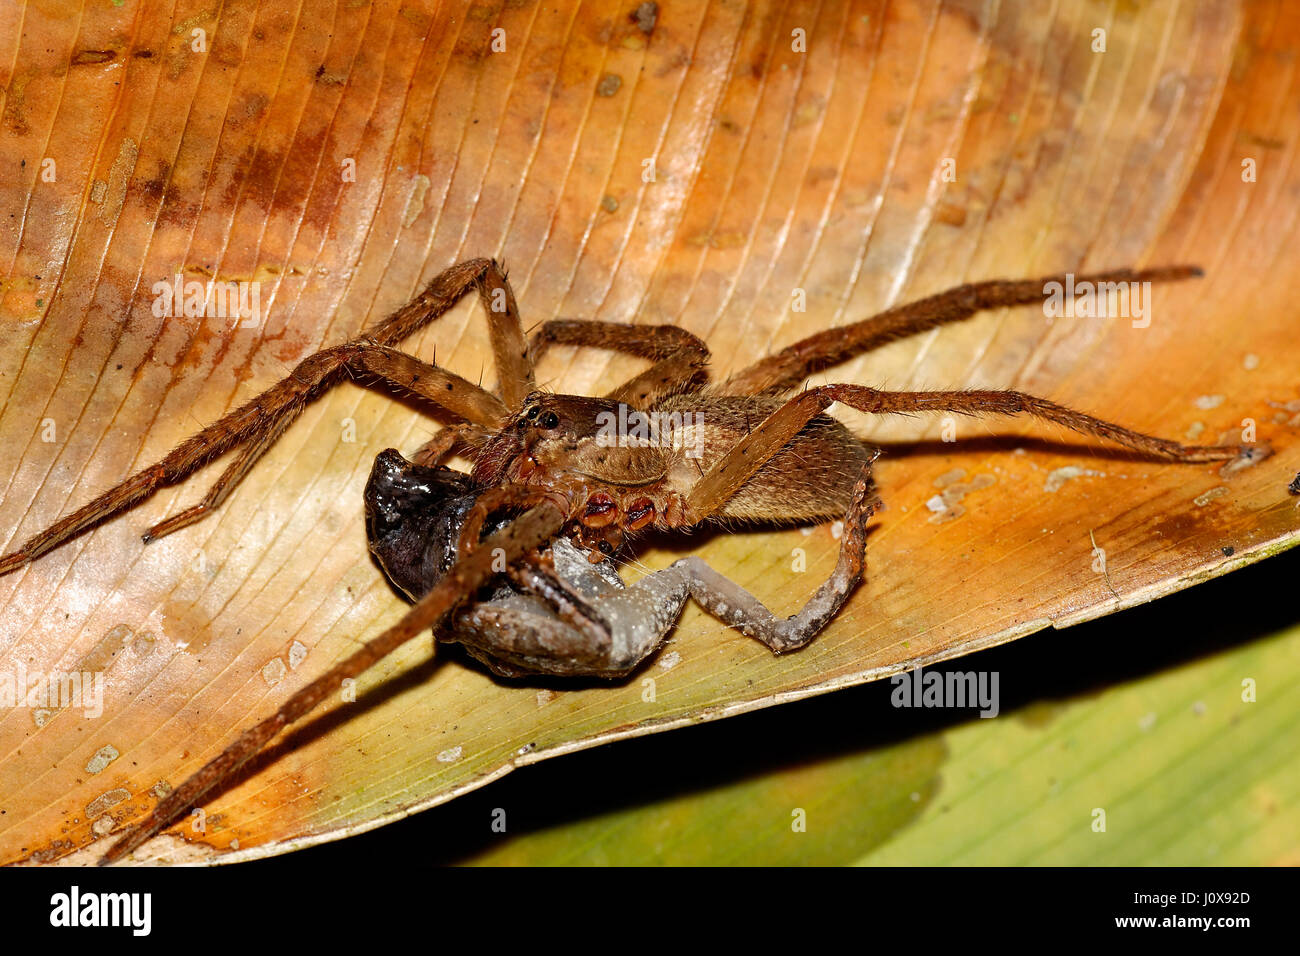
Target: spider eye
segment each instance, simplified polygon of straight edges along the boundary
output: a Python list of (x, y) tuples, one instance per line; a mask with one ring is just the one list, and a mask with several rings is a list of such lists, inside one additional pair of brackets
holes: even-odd
[(609, 541), (605, 540), (600, 540), (598, 547), (601, 552), (607, 556), (613, 556), (614, 550)]
[(525, 418), (530, 420), (536, 418), (539, 412), (539, 408), (536, 406), (532, 406), (534, 407), (529, 408), (525, 414)]
[(559, 417), (553, 412), (548, 412), (541, 417), (539, 424), (543, 429), (555, 429), (559, 424)]

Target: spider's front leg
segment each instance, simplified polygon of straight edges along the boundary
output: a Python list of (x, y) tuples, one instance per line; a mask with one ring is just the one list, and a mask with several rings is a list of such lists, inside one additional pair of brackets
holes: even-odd
[[(161, 461), (137, 473), (29, 539), (19, 549), (0, 557), (0, 575), (7, 574), (103, 521), (150, 498), (157, 490), (180, 482), (212, 459), (237, 448), (237, 456), (199, 503), (153, 526), (143, 536), (147, 542), (192, 524), (215, 510), (309, 403), (350, 375), (378, 378), (433, 403), (464, 419), (472, 434), (484, 434), (494, 429), (534, 386), (532, 367), (515, 302), (504, 273), (493, 260), (477, 259), (455, 265), (436, 276), (416, 298), (373, 329), (346, 344), (325, 349), (306, 358), (286, 378), (177, 446)], [(442, 315), (471, 290), (477, 291), (487, 312), (490, 336), (505, 401), (455, 374), (396, 350), (393, 345)]]
[(456, 560), (433, 586), (408, 611), (401, 620), (291, 696), (277, 712), (240, 735), (228, 748), (168, 794), (147, 818), (128, 829), (99, 861), (101, 865), (119, 860), (169, 825), (263, 750), (285, 728), (308, 714), (338, 691), (346, 679), (355, 678), (408, 641), (432, 628), (438, 628), (458, 605), (462, 604), (497, 574), (497, 560), (512, 563), (544, 546), (559, 531), (567, 517), (567, 509), (547, 500), (520, 515), (482, 542), (483, 547)]
[(530, 353), (535, 364), (554, 345), (600, 348), (644, 358), (654, 362), (650, 367), (609, 393), (605, 397), (641, 408), (648, 407), (664, 396), (689, 389), (705, 372), (710, 356), (708, 348), (702, 340), (685, 329), (670, 325), (645, 325), (577, 319), (556, 319), (545, 322), (531, 340)]

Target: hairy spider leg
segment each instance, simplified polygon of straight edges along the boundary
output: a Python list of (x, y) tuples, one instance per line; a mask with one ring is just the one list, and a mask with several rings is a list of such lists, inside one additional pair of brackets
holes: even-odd
[(703, 341), (689, 331), (673, 325), (637, 325), (625, 323), (575, 319), (556, 319), (545, 322), (531, 339), (532, 358), (535, 363), (554, 345), (602, 348), (651, 360), (655, 364), (604, 396), (643, 409), (664, 396), (686, 390), (696, 378), (703, 374), (710, 359), (709, 349)]
[(507, 415), (509, 411), (500, 400), (457, 375), (389, 347), (359, 342), (320, 351), (295, 370), (295, 376), (304, 371), (306, 378), (298, 378), (299, 390), (290, 390), (281, 404), (268, 403), (263, 406), (263, 423), (246, 441), (235, 460), (214, 483), (201, 502), (167, 518), (146, 531), (143, 537), (146, 543), (194, 523), (216, 510), (257, 461), (297, 417), (308, 402), (341, 379), (335, 374), (343, 369), (354, 375), (371, 375), (401, 390), (425, 399), (469, 421), (482, 433)]
[(891, 392), (850, 384), (832, 384), (809, 389), (783, 404), (737, 444), (698, 481), (686, 500), (686, 521), (697, 524), (718, 512), (742, 486), (814, 417), (837, 401), (870, 414), (945, 412), (974, 416), (993, 414), (1024, 414), (1054, 423), (1076, 432), (1097, 436), (1160, 459), (1188, 463), (1228, 460), (1240, 457), (1261, 458), (1269, 453), (1265, 445), (1190, 446), (1138, 432), (1085, 414), (1050, 401), (1016, 391), (982, 390)]
[[(1052, 283), (1066, 284), (1067, 276), (1060, 274), (1031, 280), (992, 280), (962, 285), (931, 296), (903, 304), (851, 324), (813, 334), (734, 374), (718, 386), (718, 394), (732, 395), (779, 394), (797, 386), (810, 375), (903, 337), (967, 319), (987, 309), (1044, 302), (1047, 286)], [(1176, 281), (1203, 275), (1199, 266), (1182, 265), (1140, 270), (1125, 269), (1074, 276), (1073, 285), (1112, 283)]]
[(545, 545), (559, 532), (567, 515), (567, 505), (546, 499), (482, 542), (481, 547), (468, 554), (462, 553), (443, 579), (409, 609), (400, 621), (366, 643), (360, 649), (294, 694), (276, 713), (241, 734), (233, 743), (164, 798), (146, 819), (128, 829), (98, 862), (102, 865), (119, 860), (157, 834), (266, 747), (284, 728), (307, 715), (341, 687), (345, 679), (356, 677), (408, 641), (441, 624), (451, 612), (497, 573), (494, 565), (499, 558), (511, 563)]
[[(161, 461), (137, 473), (29, 539), (20, 548), (0, 558), (0, 575), (7, 574), (112, 516), (143, 502), (163, 487), (178, 483), (215, 457), (242, 445), (244, 449), (198, 504), (155, 525), (143, 537), (147, 542), (198, 521), (218, 507), (256, 462), (309, 403), (350, 374), (374, 374), (394, 386), (424, 398), (466, 419), (481, 430), (495, 429), (534, 387), (532, 366), (514, 298), (503, 270), (490, 259), (474, 259), (455, 265), (436, 276), (417, 297), (374, 328), (346, 344), (325, 349), (303, 360), (286, 378), (177, 446)], [(460, 377), (390, 347), (445, 313), (472, 289), (477, 290), (488, 317), (489, 330), (504, 401)]]

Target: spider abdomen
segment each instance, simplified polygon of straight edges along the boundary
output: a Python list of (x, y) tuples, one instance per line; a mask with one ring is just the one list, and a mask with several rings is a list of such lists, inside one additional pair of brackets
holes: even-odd
[[(876, 449), (854, 436), (842, 423), (825, 414), (815, 416), (761, 468), (717, 511), (716, 518), (788, 523), (820, 521), (842, 517), (849, 503), (854, 485), (864, 466), (876, 457)], [(686, 450), (697, 449), (702, 453), (693, 458), (675, 449), (666, 486), (671, 491), (685, 498), (703, 474), (708, 471), (785, 402), (782, 398), (763, 396), (714, 396), (707, 393), (674, 395), (660, 404), (662, 412), (691, 417), (700, 433), (687, 435)], [(695, 523), (691, 514), (685, 514), (685, 523)]]

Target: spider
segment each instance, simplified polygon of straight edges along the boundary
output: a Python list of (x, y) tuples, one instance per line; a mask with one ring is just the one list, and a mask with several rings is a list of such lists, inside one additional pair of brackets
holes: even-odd
[[(0, 558), (0, 575), (7, 574), (234, 449), (235, 456), (201, 501), (146, 530), (146, 544), (212, 514), (307, 404), (350, 375), (369, 377), (433, 403), (462, 421), (439, 431), (409, 462), (390, 449), (378, 457), (365, 493), (370, 547), (389, 576), (415, 603), (401, 620), (292, 696), (276, 713), (250, 729), (125, 831), (100, 862), (119, 860), (172, 822), (338, 688), (404, 643), (431, 628), (443, 639), (460, 641), (497, 673), (624, 677), (657, 647), (690, 596), (711, 613), (779, 653), (802, 648), (828, 623), (863, 576), (865, 525), (879, 505), (871, 470), (878, 451), (825, 412), (836, 401), (871, 414), (935, 412), (1032, 416), (1172, 462), (1257, 461), (1268, 453), (1266, 446), (1189, 446), (1137, 432), (1029, 394), (1007, 390), (885, 391), (854, 384), (827, 384), (790, 394), (812, 374), (901, 337), (962, 320), (988, 308), (1040, 303), (1056, 277), (966, 284), (848, 325), (816, 333), (710, 386), (708, 347), (698, 337), (676, 326), (562, 319), (547, 321), (527, 340), (505, 270), (494, 260), (473, 258), (444, 270), (412, 301), (365, 334), (307, 357), (283, 380), (177, 446), (162, 461), (135, 474)], [(692, 556), (625, 588), (611, 560), (631, 537), (651, 527), (672, 533), (718, 522), (802, 523), (844, 518), (839, 560), (831, 576), (794, 617), (779, 621), (754, 597)], [(496, 394), (394, 347), (474, 291), (482, 301), (499, 382)], [(650, 360), (649, 367), (603, 397), (550, 394), (535, 387), (534, 364), (555, 345), (600, 347)], [(1202, 274), (1192, 265), (1076, 276), (1076, 284), (1182, 280)], [(475, 462), (468, 476), (440, 466), (458, 448)]]

